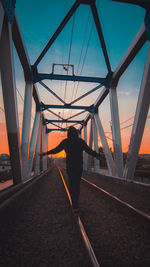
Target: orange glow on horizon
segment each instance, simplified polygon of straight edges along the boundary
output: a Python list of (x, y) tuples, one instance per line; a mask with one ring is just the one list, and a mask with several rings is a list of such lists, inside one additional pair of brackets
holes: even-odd
[[(6, 127), (5, 123), (0, 123), (1, 134), (0, 135), (0, 154), (9, 154), (9, 149), (7, 136)], [(66, 133), (54, 132), (53, 132), (49, 134), (48, 139), (48, 150), (55, 148), (62, 140), (66, 138)], [(150, 154), (150, 142), (149, 129), (148, 129), (144, 131), (144, 137), (141, 144), (140, 150), (140, 154)], [(129, 131), (122, 133), (122, 140), (123, 152), (127, 152), (128, 150), (130, 134), (131, 134), (130, 131)], [(65, 151), (61, 151), (61, 152), (52, 156), (56, 157), (65, 157)]]

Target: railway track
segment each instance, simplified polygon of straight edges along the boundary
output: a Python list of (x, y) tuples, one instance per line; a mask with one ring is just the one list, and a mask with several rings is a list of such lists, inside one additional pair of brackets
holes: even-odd
[[(96, 267), (100, 267), (100, 264), (98, 262), (93, 249), (90, 242), (85, 230), (82, 222), (80, 216), (76, 215), (73, 211), (73, 214), (75, 221), (80, 233), (84, 243), (88, 256), (89, 260), (91, 264), (91, 266)], [(69, 200), (70, 206), (72, 202), (71, 201), (71, 197), (67, 186), (64, 178), (62, 174), (62, 173), (58, 167), (59, 172), (65, 188), (65, 189)]]
[[(83, 222), (84, 226), (96, 255), (98, 262), (100, 262), (102, 267), (105, 266), (116, 266), (120, 267), (125, 266), (150, 266), (150, 217), (147, 213), (142, 212), (125, 202), (112, 195), (104, 190), (89, 182), (84, 179), (81, 183), (80, 206), (80, 216)], [(62, 171), (67, 180), (66, 172), (63, 168)]]

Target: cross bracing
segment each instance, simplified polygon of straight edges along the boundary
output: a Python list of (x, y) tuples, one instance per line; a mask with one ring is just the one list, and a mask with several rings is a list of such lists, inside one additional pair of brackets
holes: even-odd
[[(16, 183), (21, 180), (31, 176), (34, 161), (34, 171), (37, 175), (41, 170), (38, 154), (39, 150), (47, 150), (47, 134), (53, 131), (66, 131), (69, 125), (76, 125), (79, 131), (84, 133), (85, 141), (87, 138), (87, 124), (91, 121), (89, 146), (92, 146), (93, 142), (96, 150), (98, 149), (98, 138), (100, 139), (105, 155), (109, 172), (112, 175), (128, 179), (132, 179), (134, 174), (138, 153), (140, 147), (149, 106), (149, 49), (147, 57), (133, 124), (128, 154), (127, 158), (127, 162), (123, 165), (123, 158), (117, 92), (117, 86), (121, 77), (144, 45), (149, 39), (149, 6), (148, 1), (119, 1), (138, 5), (142, 8), (146, 9), (146, 15), (142, 25), (117, 67), (113, 71), (110, 60), (98, 10), (98, 6), (95, 0), (78, 0), (74, 2), (71, 8), (58, 26), (33, 64), (31, 64), (25, 46), (19, 22), (15, 8), (14, 1), (8, 6), (7, 1), (3, 0), (0, 4), (1, 19), (0, 24), (1, 44), (1, 77), (3, 90), (7, 129), (12, 166)], [(88, 8), (91, 15), (93, 24), (91, 29), (95, 28), (99, 44), (99, 49), (102, 53), (105, 67), (105, 75), (94, 74), (83, 75), (81, 70), (80, 73), (71, 61), (71, 52), (75, 27), (76, 14), (80, 6)], [(16, 94), (14, 83), (14, 76), (12, 52), (12, 42), (14, 44), (24, 72), (24, 76), (26, 84), (25, 93), (22, 138), (21, 145), (19, 142), (19, 136), (17, 122), (17, 115), (15, 103)], [(50, 55), (50, 50), (52, 46), (57, 40), (67, 25), (72, 20), (68, 62), (63, 63), (57, 62), (53, 62), (51, 68), (41, 73), (40, 64), (47, 54)], [(110, 100), (111, 126), (114, 156), (112, 156), (100, 116), (99, 111), (101, 105), (109, 94)], [(36, 114), (30, 139), (29, 132), (31, 121), (31, 108), (32, 96), (36, 104)], [(55, 81), (63, 81), (65, 84), (65, 91), (64, 96), (61, 90), (61, 85)], [(47, 168), (47, 159), (44, 158), (42, 164), (42, 170)], [(70, 99), (65, 96), (72, 86), (72, 93)], [(49, 86), (48, 80), (55, 82), (57, 88)], [(46, 101), (42, 97), (41, 91), (47, 93)], [(10, 120), (8, 114), (13, 114), (13, 124)], [(10, 79), (8, 80), (6, 69), (9, 69)], [(11, 97), (11, 107), (8, 99), (8, 93)], [(83, 84), (87, 89), (82, 91)], [(53, 128), (47, 127), (48, 124), (54, 126)], [(13, 149), (15, 139), (16, 150)], [(82, 92), (77, 95), (77, 90)], [(94, 163), (97, 169), (97, 162)], [(69, 113), (64, 113), (66, 109)], [(52, 98), (56, 100), (51, 102)], [(84, 158), (89, 162), (91, 160)], [(61, 111), (57, 113), (57, 109)], [(85, 104), (86, 102), (90, 105)]]

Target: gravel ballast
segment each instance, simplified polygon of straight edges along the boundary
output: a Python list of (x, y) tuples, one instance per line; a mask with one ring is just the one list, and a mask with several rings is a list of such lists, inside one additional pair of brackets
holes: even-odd
[(93, 183), (124, 201), (128, 203), (138, 209), (150, 215), (150, 186), (148, 185), (144, 185), (133, 182), (129, 182), (124, 180), (113, 178), (103, 175), (95, 173), (85, 172), (84, 171), (83, 176), (84, 178)]
[[(100, 263), (101, 267), (132, 267), (130, 266), (139, 267), (150, 267), (150, 223), (144, 220), (137, 216), (128, 209), (112, 199), (102, 192), (92, 187), (86, 183), (82, 181), (81, 184), (80, 200), (79, 201), (80, 210), (79, 212), (85, 228), (86, 232), (93, 247), (97, 258)], [(67, 179), (66, 171), (63, 169), (63, 173)], [(109, 183), (110, 180), (107, 180), (106, 184)], [(120, 195), (121, 193), (121, 187), (120, 189)]]

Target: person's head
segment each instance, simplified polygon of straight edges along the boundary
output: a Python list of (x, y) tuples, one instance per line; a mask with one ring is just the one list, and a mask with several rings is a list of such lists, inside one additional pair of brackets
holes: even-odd
[(78, 137), (78, 134), (76, 128), (72, 126), (70, 126), (67, 133), (67, 136), (69, 139), (73, 139)]

